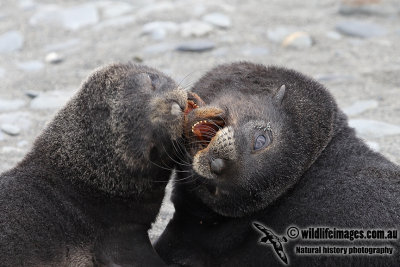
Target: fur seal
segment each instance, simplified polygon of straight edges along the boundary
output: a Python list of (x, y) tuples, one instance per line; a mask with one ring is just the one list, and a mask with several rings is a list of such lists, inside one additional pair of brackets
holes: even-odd
[[(396, 229), (400, 224), (400, 168), (379, 154), (370, 150), (348, 125), (346, 116), (340, 111), (331, 95), (321, 84), (306, 76), (295, 71), (273, 66), (269, 67), (245, 62), (217, 66), (207, 73), (191, 89), (208, 105), (194, 110), (188, 114), (188, 127), (192, 129), (188, 137), (186, 159), (193, 167), (180, 168), (178, 178), (186, 182), (177, 182), (172, 194), (172, 199), (176, 212), (154, 247), (165, 262), (191, 266), (281, 266), (287, 263), (294, 266), (400, 266), (400, 246), (398, 237), (386, 240), (324, 240), (317, 242), (301, 239), (279, 238), (287, 233), (291, 226), (301, 229), (317, 226), (341, 229)], [(378, 247), (387, 246), (395, 249), (392, 255), (361, 255), (343, 256), (320, 254), (297, 255), (295, 248), (301, 246), (355, 246)], [(197, 114), (201, 109), (203, 113), (212, 108), (208, 118)], [(253, 225), (267, 233), (261, 240), (259, 232)], [(212, 114), (217, 115), (221, 120), (216, 121)]]
[(115, 64), (98, 69), (89, 76), (78, 92), (56, 116), (34, 143), (33, 148), (18, 165), (0, 176), (0, 266), (165, 266), (152, 247), (147, 233), (159, 210), (164, 194), (164, 190), (176, 161), (173, 154), (175, 141), (182, 136), (184, 111), (187, 107), (187, 92), (178, 88), (173, 80), (157, 70), (145, 66), (128, 64)]

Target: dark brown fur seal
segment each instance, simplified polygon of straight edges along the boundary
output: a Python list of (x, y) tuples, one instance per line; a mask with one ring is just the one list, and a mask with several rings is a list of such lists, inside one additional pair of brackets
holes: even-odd
[[(161, 257), (168, 263), (177, 263), (188, 266), (282, 266), (285, 261), (294, 266), (400, 266), (400, 246), (398, 238), (386, 240), (369, 240), (312, 242), (299, 239), (286, 241), (287, 230), (291, 225), (302, 229), (314, 226), (361, 229), (396, 229), (400, 224), (400, 168), (377, 153), (370, 150), (348, 125), (346, 116), (339, 110), (333, 98), (321, 84), (295, 71), (277, 67), (270, 67), (244, 62), (219, 66), (211, 70), (194, 85), (193, 89), (213, 110), (219, 109), (218, 115), (224, 120), (218, 127), (207, 127), (214, 123), (215, 118), (198, 118), (196, 113), (209, 107), (202, 107), (188, 114), (189, 127), (194, 126), (187, 147), (186, 161), (194, 163), (192, 167), (181, 168), (177, 178), (186, 181), (175, 185), (172, 198), (176, 210), (173, 218), (155, 246)], [(344, 256), (322, 255), (297, 255), (294, 250), (297, 245), (320, 246), (318, 245), (387, 247), (394, 248), (394, 255), (364, 255)], [(259, 243), (261, 235), (254, 225), (265, 230), (273, 240), (264, 246)], [(275, 253), (282, 252), (281, 244), (286, 254), (279, 258)], [(268, 235), (261, 240), (266, 243)]]
[(116, 64), (96, 70), (82, 85), (79, 91), (59, 113), (36, 140), (32, 149), (18, 165), (0, 176), (0, 266), (163, 266), (164, 264), (154, 251), (146, 232), (158, 213), (167, 183), (174, 165), (174, 140), (182, 136), (183, 112), (187, 104), (187, 93), (178, 88), (174, 81), (159, 71), (145, 66), (125, 64)]

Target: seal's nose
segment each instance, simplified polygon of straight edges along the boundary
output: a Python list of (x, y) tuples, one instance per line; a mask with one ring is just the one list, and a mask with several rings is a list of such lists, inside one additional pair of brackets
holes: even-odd
[(210, 164), (211, 170), (213, 173), (217, 174), (221, 174), (225, 168), (226, 166), (226, 164), (224, 160), (220, 158), (216, 158), (218, 159), (212, 159)]

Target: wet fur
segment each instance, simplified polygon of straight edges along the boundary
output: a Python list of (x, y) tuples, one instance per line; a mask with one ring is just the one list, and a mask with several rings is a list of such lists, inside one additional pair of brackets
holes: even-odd
[(174, 151), (172, 141), (182, 134), (183, 114), (171, 114), (171, 106), (178, 104), (181, 111), (186, 106), (186, 94), (168, 77), (154, 69), (143, 66), (126, 64), (116, 64), (96, 70), (82, 85), (79, 91), (55, 117), (36, 140), (32, 149), (18, 165), (0, 176), (0, 266), (99, 266), (117, 264), (121, 266), (164, 266), (163, 262), (153, 250), (147, 233), (159, 210), (174, 163), (169, 155)]
[[(225, 109), (227, 123), (235, 132), (235, 147), (239, 156), (219, 178), (209, 179), (200, 176), (188, 168), (183, 170), (195, 173), (191, 183), (176, 183), (172, 197), (176, 210), (173, 218), (157, 242), (155, 248), (167, 263), (177, 263), (187, 266), (282, 266), (282, 262), (275, 255), (272, 246), (259, 245), (260, 234), (251, 226), (254, 221), (261, 222), (279, 236), (286, 235), (286, 229), (293, 224), (303, 229), (312, 226), (326, 226), (339, 228), (384, 229), (394, 229), (400, 225), (400, 167), (385, 159), (381, 154), (371, 151), (363, 141), (356, 137), (354, 130), (348, 126), (347, 118), (338, 108), (333, 98), (321, 84), (297, 72), (277, 67), (269, 67), (244, 62), (218, 66), (210, 71), (194, 85), (193, 91), (211, 106)], [(391, 246), (395, 248), (395, 256), (294, 256), (294, 246), (307, 243), (297, 240), (283, 244), (291, 266), (400, 266), (400, 249), (399, 240), (385, 242), (346, 242), (340, 245)], [(248, 121), (271, 121), (273, 141), (267, 151), (255, 156), (249, 152), (251, 139), (246, 134), (252, 127)], [(224, 188), (227, 193), (214, 196), (210, 187)], [(278, 88), (286, 84), (286, 91), (282, 96)], [(317, 246), (325, 243), (312, 242), (307, 244)], [(185, 177), (186, 173), (178, 173), (179, 178)], [(327, 246), (334, 244), (326, 241)], [(199, 164), (206, 165), (205, 160)]]

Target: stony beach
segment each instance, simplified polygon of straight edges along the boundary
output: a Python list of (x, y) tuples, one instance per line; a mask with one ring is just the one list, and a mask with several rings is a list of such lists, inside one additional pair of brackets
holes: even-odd
[[(217, 0), (209, 1), (180, 0), (168, 1), (145, 0), (119, 1), (1, 0), (0, 8), (0, 172), (7, 170), (16, 164), (30, 148), (35, 138), (54, 115), (78, 89), (83, 79), (99, 66), (114, 62), (131, 62), (145, 64), (159, 69), (168, 74), (182, 86), (188, 89), (206, 71), (217, 64), (245, 60), (270, 65), (278, 65), (295, 69), (317, 79), (327, 87), (337, 100), (339, 105), (349, 117), (351, 126), (355, 127), (358, 135), (366, 141), (372, 149), (378, 151), (394, 162), (400, 163), (400, 29), (400, 2), (396, 0), (371, 1), (376, 3), (357, 5), (335, 0), (319, 1), (315, 0), (229, 1)], [(167, 197), (165, 203), (150, 235), (154, 238), (159, 235), (173, 213), (173, 208)]]

